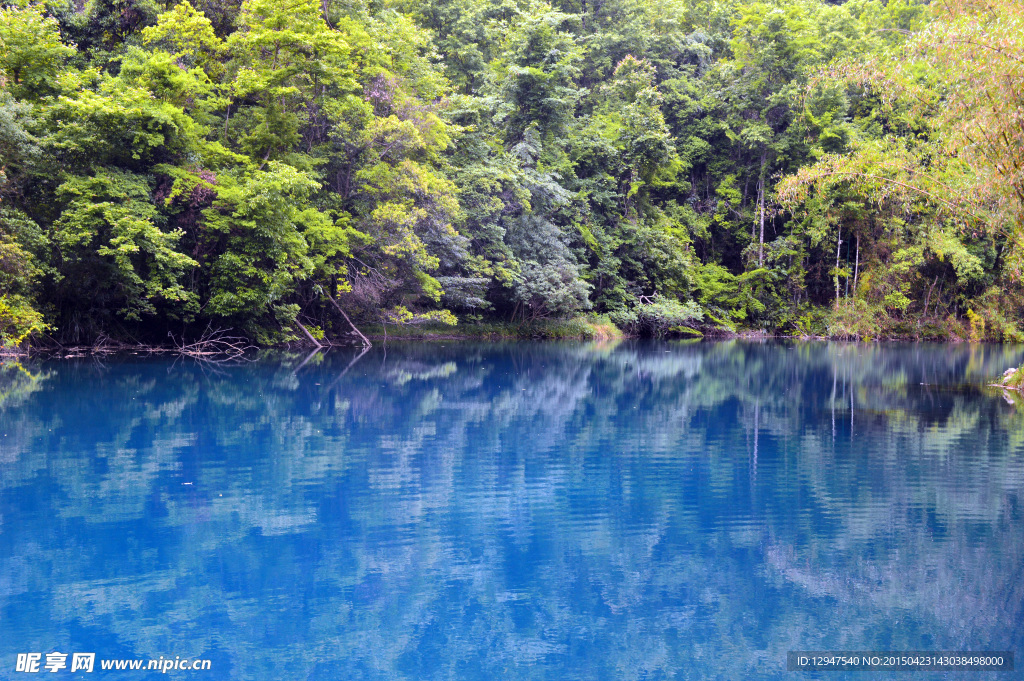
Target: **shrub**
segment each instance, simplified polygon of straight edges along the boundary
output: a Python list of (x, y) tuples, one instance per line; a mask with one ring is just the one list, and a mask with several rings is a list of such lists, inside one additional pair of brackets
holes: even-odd
[(879, 336), (880, 330), (877, 320), (881, 315), (879, 310), (873, 308), (865, 301), (861, 299), (857, 299), (841, 303), (835, 307), (829, 317), (826, 325), (829, 337), (843, 339), (869, 340)]
[(694, 300), (683, 303), (677, 300), (656, 295), (649, 303), (641, 303), (632, 309), (613, 313), (608, 316), (614, 324), (636, 335), (655, 337), (662, 337), (673, 331), (674, 327), (684, 327), (688, 324), (702, 321), (704, 314), (700, 306)]

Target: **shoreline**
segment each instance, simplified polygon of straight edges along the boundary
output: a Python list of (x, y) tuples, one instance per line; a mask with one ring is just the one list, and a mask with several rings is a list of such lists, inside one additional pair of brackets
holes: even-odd
[[(229, 330), (206, 334), (192, 342), (173, 340), (157, 344), (115, 340), (105, 336), (93, 344), (62, 345), (52, 339), (20, 346), (0, 346), (0, 358), (36, 355), (67, 358), (124, 353), (145, 354), (173, 354), (192, 357), (239, 356), (258, 350), (363, 346), (391, 341), (470, 341), (491, 342), (536, 340), (547, 341), (606, 341), (649, 338), (623, 331), (605, 319), (578, 318), (564, 320), (546, 319), (523, 322), (472, 322), (451, 326), (436, 324), (412, 325), (367, 325), (361, 328), (365, 344), (353, 333), (345, 333), (333, 338), (299, 338), (280, 344), (259, 346)], [(867, 344), (904, 342), (909, 343), (981, 344), (1003, 345), (1008, 341), (966, 339), (955, 335), (923, 338), (919, 335), (902, 335), (862, 337), (775, 333), (748, 329), (735, 331), (720, 327), (675, 327), (657, 338), (663, 340), (680, 340), (815, 341)]]
[[(375, 343), (418, 341), (430, 342), (453, 341), (507, 342), (514, 341), (578, 341), (583, 342), (625, 340), (701, 341), (709, 342), (734, 340), (765, 341), (836, 342), (854, 344), (904, 343), (1002, 345), (1008, 343), (997, 341), (972, 341), (955, 337), (945, 339), (898, 337), (878, 337), (868, 340), (844, 337), (774, 334), (750, 331), (704, 333), (698, 336), (666, 335), (659, 338), (638, 336), (624, 333), (601, 335), (547, 335), (543, 333), (516, 334), (490, 330), (463, 333), (429, 329), (381, 333), (369, 332), (365, 336)], [(142, 343), (116, 343), (104, 342), (91, 345), (60, 346), (56, 345), (29, 345), (25, 347), (0, 347), (0, 358), (17, 358), (31, 355), (69, 358), (99, 355), (103, 356), (127, 353), (156, 355), (165, 354), (194, 357), (207, 356), (240, 355), (259, 350), (307, 350), (354, 347), (367, 347), (357, 340), (347, 339), (321, 339), (318, 346), (304, 340), (264, 346), (249, 345), (235, 349), (184, 349), (175, 345), (153, 345)], [(999, 387), (1007, 387), (1000, 384), (990, 384)]]

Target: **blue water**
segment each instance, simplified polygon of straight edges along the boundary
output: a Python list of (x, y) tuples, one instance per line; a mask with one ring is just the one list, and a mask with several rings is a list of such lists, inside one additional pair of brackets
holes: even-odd
[[(979, 346), (625, 342), (617, 344), (391, 344), (359, 356), (348, 348), (314, 356), (272, 354), (235, 366), (142, 356), (24, 361), (0, 365), (0, 678), (35, 678), (15, 671), (18, 653), (96, 653), (94, 673), (42, 673), (47, 678), (120, 679), (196, 678), (260, 680), (425, 679), (772, 679), (851, 678), (785, 670), (788, 650), (1024, 650), (1024, 408), (984, 384), (1024, 358), (1021, 348)], [(99, 659), (210, 659), (206, 672), (101, 671)], [(1021, 679), (1018, 673), (908, 673), (898, 678)]]

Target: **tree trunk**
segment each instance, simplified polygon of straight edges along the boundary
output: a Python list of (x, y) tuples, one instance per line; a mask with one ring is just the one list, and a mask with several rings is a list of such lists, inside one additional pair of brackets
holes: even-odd
[(857, 290), (857, 285), (859, 269), (859, 233), (856, 236), (856, 245), (855, 268), (853, 283), (854, 293), (854, 297), (856, 300)]
[(325, 293), (329, 299), (357, 335), (362, 339), (364, 348), (373, 346), (370, 342), (352, 322), (345, 312), (333, 297)]
[(303, 324), (296, 319), (295, 323), (304, 334), (309, 339), (312, 344), (318, 348), (322, 348), (323, 346), (306, 328)]
[(759, 205), (760, 221), (760, 225), (758, 255), (758, 268), (762, 267), (763, 263), (764, 227), (765, 212), (764, 205), (764, 176), (767, 152), (762, 154), (759, 181), (759, 197), (758, 201)]
[(760, 268), (763, 264), (764, 229), (765, 212), (764, 203), (764, 180), (762, 176), (760, 184), (759, 201), (760, 223), (758, 258), (758, 267)]
[(923, 312), (922, 317), (927, 317), (927, 312), (931, 296), (938, 279), (938, 275), (936, 275), (931, 286), (929, 287), (925, 303)]
[(839, 279), (839, 270), (841, 246), (843, 242), (841, 236), (841, 228), (838, 234), (837, 249), (834, 280), (835, 286), (835, 307), (838, 307), (839, 301), (839, 292), (840, 288)]

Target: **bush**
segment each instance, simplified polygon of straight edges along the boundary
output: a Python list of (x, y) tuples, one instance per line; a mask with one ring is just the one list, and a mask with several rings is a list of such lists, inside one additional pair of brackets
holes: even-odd
[(27, 338), (47, 330), (47, 326), (43, 321), (41, 313), (34, 309), (24, 297), (17, 295), (0, 295), (0, 346), (7, 348), (20, 346)]
[(828, 333), (831, 338), (850, 340), (869, 340), (879, 336), (881, 330), (876, 320), (885, 315), (879, 310), (873, 309), (862, 298), (849, 301), (844, 301), (833, 309), (826, 324)]
[(631, 310), (618, 311), (609, 315), (611, 321), (621, 328), (635, 335), (661, 338), (673, 331), (673, 327), (684, 327), (689, 323), (702, 321), (704, 314), (700, 306), (694, 301), (682, 302), (656, 295), (651, 302), (639, 304)]

